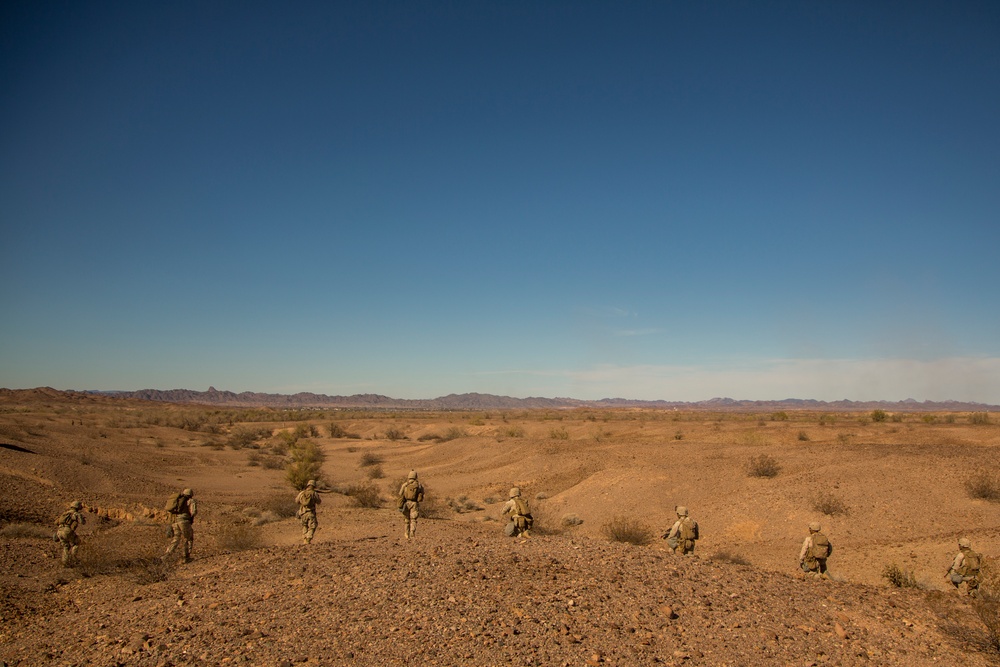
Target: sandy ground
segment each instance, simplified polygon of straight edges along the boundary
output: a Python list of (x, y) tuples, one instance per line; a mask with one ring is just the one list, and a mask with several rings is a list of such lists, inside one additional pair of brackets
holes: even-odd
[[(275, 411), (270, 421), (242, 422), (248, 412), (70, 396), (52, 392), (4, 392), (0, 397), (0, 615), (0, 659), (10, 664), (408, 664), (416, 659), (439, 665), (574, 664), (999, 664), (986, 630), (970, 604), (943, 580), (959, 536), (969, 536), (978, 551), (994, 555), (1000, 545), (1000, 504), (970, 498), (964, 483), (980, 471), (996, 472), (1000, 416), (987, 425), (970, 425), (967, 415), (905, 415), (879, 423), (862, 414), (789, 413), (787, 420), (767, 414), (634, 411), (556, 411), (452, 413), (326, 412), (306, 421)], [(326, 454), (320, 481), (337, 492), (323, 495), (316, 540), (302, 546), (296, 520), (266, 514), (295, 496), (287, 482), (272, 445), (304, 422), (318, 429), (311, 439)], [(428, 492), (417, 541), (402, 540), (402, 522), (388, 501), (381, 509), (359, 508), (343, 491), (354, 485), (374, 483), (387, 501), (410, 469), (418, 470)], [(193, 564), (162, 567), (152, 560), (167, 546), (163, 505), (170, 493), (191, 486), (200, 505)], [(837, 581), (803, 580), (795, 565), (808, 522), (820, 520), (836, 549), (829, 563)], [(75, 497), (88, 507), (78, 568), (61, 568), (50, 524)], [(539, 523), (531, 540), (503, 538), (499, 509), (511, 485), (521, 487)], [(674, 557), (658, 537), (672, 524), (676, 504), (688, 505), (702, 532), (695, 558)], [(608, 541), (603, 528), (614, 517), (647, 526), (657, 539), (645, 547)], [(913, 573), (923, 589), (891, 589), (881, 574), (890, 563)], [(760, 454), (774, 458), (781, 470), (772, 479), (747, 476), (748, 461)], [(268, 433), (248, 448), (226, 446), (235, 430), (253, 427)], [(822, 497), (839, 502), (845, 511), (828, 516), (815, 508)], [(181, 418), (206, 417), (198, 430), (179, 427)], [(329, 438), (331, 422), (353, 437)]]

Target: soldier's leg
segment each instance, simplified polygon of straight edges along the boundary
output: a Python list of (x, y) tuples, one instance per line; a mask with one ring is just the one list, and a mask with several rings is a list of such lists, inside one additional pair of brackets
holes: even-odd
[(184, 531), (184, 562), (191, 562), (191, 553), (193, 546), (193, 529), (190, 523), (185, 522), (183, 523)]
[(172, 526), (172, 539), (163, 557), (163, 560), (167, 560), (178, 546), (182, 538), (182, 532), (180, 527), (180, 523), (174, 523)]
[(416, 531), (418, 515), (418, 508), (415, 502), (409, 511), (408, 532), (408, 536), (412, 538), (416, 536)]

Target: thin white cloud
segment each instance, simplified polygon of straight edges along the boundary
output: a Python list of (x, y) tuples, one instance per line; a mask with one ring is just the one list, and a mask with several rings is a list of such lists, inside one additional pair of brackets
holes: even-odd
[(664, 330), (657, 328), (645, 328), (641, 329), (626, 329), (614, 331), (614, 335), (622, 337), (631, 337), (651, 335), (660, 333)]
[(613, 397), (693, 401), (716, 397), (759, 400), (778, 400), (788, 398), (827, 400), (905, 400), (953, 400), (1000, 404), (1000, 357), (954, 357), (934, 360), (894, 359), (779, 359), (751, 360), (733, 364), (703, 365), (601, 365), (583, 370), (510, 370), (491, 373), (532, 378), (531, 391), (534, 395), (565, 396), (587, 399)]

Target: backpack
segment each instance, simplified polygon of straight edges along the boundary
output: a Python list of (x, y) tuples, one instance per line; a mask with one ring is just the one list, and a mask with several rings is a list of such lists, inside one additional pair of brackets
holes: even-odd
[(968, 576), (975, 576), (979, 573), (981, 565), (981, 555), (971, 550), (967, 552), (966, 551), (964, 560), (959, 572), (963, 577)]
[(828, 538), (821, 533), (815, 533), (812, 537), (812, 546), (809, 554), (813, 559), (822, 560), (828, 558), (832, 550), (832, 546)]
[(512, 500), (514, 500), (516, 510), (519, 515), (524, 516), (530, 516), (530, 510), (527, 503), (521, 497), (516, 497)]
[(75, 517), (74, 516), (75, 512), (71, 510), (63, 513), (61, 517), (57, 520), (56, 525), (60, 527), (64, 526), (69, 527), (73, 525)]
[(168, 500), (165, 506), (165, 510), (169, 513), (174, 514), (181, 512), (183, 495), (181, 493), (177, 493)]
[(698, 539), (698, 523), (687, 516), (680, 521), (679, 534), (679, 538), (686, 541)]
[(414, 480), (409, 480), (404, 484), (402, 491), (402, 497), (404, 501), (418, 501), (418, 497), (420, 489), (419, 483)]

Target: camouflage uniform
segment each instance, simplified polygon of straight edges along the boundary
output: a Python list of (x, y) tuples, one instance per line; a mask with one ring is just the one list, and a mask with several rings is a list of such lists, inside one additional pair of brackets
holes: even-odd
[(662, 536), (666, 541), (675, 554), (679, 551), (683, 555), (693, 554), (696, 542), (700, 536), (697, 522), (689, 516), (688, 508), (684, 506), (677, 506), (676, 511), (678, 519), (673, 525), (668, 533)]
[(964, 582), (966, 586), (966, 593), (971, 596), (977, 596), (980, 580), (980, 573), (981, 555), (971, 549), (971, 542), (963, 537), (959, 542), (959, 551), (956, 555), (946, 577), (956, 589), (961, 590), (961, 586)]
[(800, 550), (799, 558), (800, 568), (809, 576), (828, 578), (827, 569), (827, 558), (832, 552), (832, 545), (829, 540), (821, 531), (821, 527), (819, 523), (814, 522), (809, 524), (810, 533), (805, 539)]
[(309, 544), (313, 538), (315, 532), (318, 526), (316, 508), (321, 502), (319, 494), (315, 489), (315, 480), (309, 480), (306, 487), (296, 497), (296, 501), (299, 507), (297, 514), (302, 526), (302, 534), (304, 543)]
[(191, 552), (193, 545), (193, 531), (192, 524), (197, 512), (197, 506), (193, 496), (193, 492), (190, 488), (186, 488), (180, 494), (178, 503), (174, 509), (168, 510), (173, 515), (171, 528), (172, 540), (162, 559), (166, 561), (179, 544), (183, 541), (183, 561), (186, 563), (191, 561)]
[(509, 499), (502, 508), (502, 515), (510, 515), (510, 521), (505, 528), (505, 532), (509, 537), (520, 536), (525, 538), (530, 537), (530, 530), (533, 525), (533, 518), (526, 500), (521, 498), (521, 493), (519, 487), (512, 487), (509, 493)]
[(56, 522), (57, 530), (55, 537), (62, 547), (62, 563), (64, 567), (69, 567), (76, 562), (76, 554), (80, 541), (76, 531), (79, 525), (85, 524), (86, 520), (81, 511), (83, 504), (79, 501), (74, 501)]
[(405, 539), (415, 538), (419, 508), (419, 504), (424, 498), (424, 488), (418, 480), (416, 471), (411, 470), (406, 481), (401, 486), (398, 494), (397, 505), (399, 510), (403, 516), (404, 521)]

